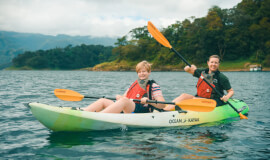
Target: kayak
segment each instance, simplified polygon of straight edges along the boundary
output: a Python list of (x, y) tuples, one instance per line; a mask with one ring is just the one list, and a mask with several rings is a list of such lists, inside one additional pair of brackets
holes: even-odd
[[(55, 106), (39, 103), (34, 102), (26, 104), (30, 109), (35, 118), (41, 123), (49, 129), (53, 131), (83, 131), (100, 130), (104, 130), (117, 129), (125, 127), (132, 128), (154, 128), (167, 127), (188, 126), (214, 122), (236, 117), (239, 117), (238, 113), (237, 113), (227, 104), (217, 107), (211, 112), (180, 111), (152, 112), (154, 113), (130, 113), (126, 114), (120, 113), (119, 114), (113, 113), (108, 113), (90, 112), (73, 109), (70, 107), (61, 107)], [(244, 102), (240, 100), (235, 99), (231, 99), (230, 102), (237, 110), (243, 114), (247, 114), (249, 110), (248, 105)]]

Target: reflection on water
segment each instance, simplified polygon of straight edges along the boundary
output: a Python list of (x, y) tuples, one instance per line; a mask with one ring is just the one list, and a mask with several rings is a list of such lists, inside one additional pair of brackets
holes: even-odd
[[(212, 132), (202, 127), (202, 131), (197, 131), (190, 127), (180, 127), (177, 129), (162, 128), (158, 129), (135, 129), (102, 131), (84, 132), (51, 132), (47, 139), (49, 145), (44, 147), (53, 149), (58, 148), (63, 148), (81, 151), (84, 150), (91, 150), (91, 152), (96, 152), (100, 153), (99, 157), (107, 158), (102, 155), (114, 154), (135, 155), (149, 159), (165, 159), (171, 157), (177, 157), (183, 159), (212, 159), (224, 154), (222, 150), (215, 149), (215, 143), (223, 143), (229, 140), (229, 138), (224, 132)], [(110, 144), (113, 143), (113, 146)]]
[(214, 149), (206, 147), (208, 146), (215, 143), (220, 142), (224, 142), (228, 140), (230, 138), (223, 133), (213, 133), (209, 131), (204, 132), (206, 133), (191, 133), (195, 135), (196, 135), (189, 139), (186, 139), (184, 142), (183, 146), (180, 146), (192, 151), (192, 154), (186, 155), (182, 155), (181, 158), (184, 159), (208, 159), (219, 158), (215, 155), (219, 155), (222, 153), (217, 153), (217, 151), (212, 152), (214, 151), (212, 150)]
[(81, 145), (91, 145), (93, 144), (93, 140), (89, 134), (91, 133), (70, 132), (51, 132), (48, 138), (47, 139), (50, 145), (48, 146), (52, 148), (56, 147), (71, 148), (72, 146)]

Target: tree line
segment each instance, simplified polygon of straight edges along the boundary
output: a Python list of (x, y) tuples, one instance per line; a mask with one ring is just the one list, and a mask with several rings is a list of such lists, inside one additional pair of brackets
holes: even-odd
[[(270, 66), (270, 0), (244, 0), (232, 9), (222, 9), (217, 6), (215, 6), (209, 9), (207, 16), (200, 18), (192, 17), (181, 22), (179, 21), (165, 28), (159, 29), (175, 49), (181, 53), (186, 59), (195, 64), (200, 64), (205, 63), (208, 57), (213, 54), (217, 54), (225, 61), (244, 60), (248, 59), (252, 62), (257, 63), (261, 63), (266, 66)], [(146, 26), (131, 30), (130, 34), (117, 39), (116, 47), (113, 50), (113, 54), (118, 54), (117, 58), (120, 62), (122, 60), (133, 61), (139, 61), (145, 59), (152, 61), (154, 65), (178, 64), (180, 61), (178, 57), (153, 39), (149, 33)], [(127, 38), (131, 36), (131, 40)]]
[(32, 51), (27, 51), (22, 54), (20, 54), (12, 60), (14, 67), (29, 67), (35, 69), (76, 69), (90, 67), (105, 61), (109, 61), (113, 59), (111, 52), (113, 47), (109, 46), (107, 47), (100, 45), (89, 45), (81, 44), (83, 45), (73, 47), (70, 45), (64, 48), (57, 48), (46, 50), (41, 50), (30, 52)]
[[(195, 64), (204, 64), (208, 57), (213, 54), (218, 54), (223, 61), (248, 60), (255, 63), (259, 63), (270, 67), (270, 0), (243, 0), (238, 5), (230, 9), (222, 9), (216, 5), (208, 10), (208, 14), (204, 17), (200, 18), (191, 17), (182, 21), (178, 21), (168, 27), (159, 29), (175, 49), (185, 57), (189, 61)], [(177, 65), (183, 62), (172, 52), (169, 49), (162, 46), (151, 36), (147, 29), (147, 26), (132, 29), (127, 35), (117, 39), (114, 47), (109, 47), (89, 45), (83, 45), (74, 47), (68, 46), (65, 48), (58, 48), (45, 51), (41, 50), (34, 52), (26, 52), (13, 59), (13, 65), (17, 67), (28, 66), (39, 69), (44, 68), (71, 69), (90, 67), (103, 62), (110, 61), (114, 61), (118, 62), (122, 61), (131, 62), (138, 62), (142, 60), (149, 60), (154, 66), (165, 65)]]

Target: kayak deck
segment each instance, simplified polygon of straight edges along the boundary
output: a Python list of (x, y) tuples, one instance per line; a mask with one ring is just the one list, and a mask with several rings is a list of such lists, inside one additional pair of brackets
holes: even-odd
[[(180, 113), (177, 111), (162, 112), (146, 113), (135, 113), (125, 114), (107, 113), (91, 112), (76, 110), (72, 110), (71, 107), (60, 107), (54, 106), (38, 103), (29, 103), (28, 105), (30, 109), (34, 116), (38, 120), (45, 126), (50, 129), (54, 131), (81, 131), (100, 130), (104, 130), (121, 128), (124, 126), (134, 128), (148, 128), (171, 127), (193, 125), (218, 121), (239, 116), (229, 105), (224, 105), (216, 108), (211, 112), (200, 112), (188, 111), (185, 113)], [(232, 105), (244, 114), (248, 113), (249, 108), (248, 108), (247, 104), (242, 101), (238, 100), (231, 100)]]

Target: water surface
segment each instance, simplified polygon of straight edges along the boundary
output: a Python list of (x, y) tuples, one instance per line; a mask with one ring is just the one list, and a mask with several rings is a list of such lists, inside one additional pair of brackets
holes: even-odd
[[(45, 127), (34, 118), (29, 109), (23, 106), (23, 103), (34, 102), (65, 106), (83, 107), (93, 102), (90, 98), (79, 102), (68, 102), (62, 101), (56, 98), (53, 93), (55, 88), (62, 88), (74, 90), (84, 95), (103, 96), (113, 97), (116, 94), (123, 94), (129, 85), (135, 80), (137, 76), (135, 72), (98, 72), (76, 71), (0, 71), (0, 110), (1, 114), (0, 119), (0, 154), (3, 159), (114, 159), (118, 159), (122, 158), (129, 159), (270, 159), (270, 104), (270, 72), (223, 72), (228, 76), (235, 91), (235, 98), (244, 100), (249, 105), (250, 109), (248, 120), (235, 120), (204, 125), (185, 127), (150, 129), (129, 129), (129, 128), (106, 131), (98, 131), (82, 133), (58, 132), (52, 132)], [(170, 101), (183, 92), (193, 94), (196, 92), (196, 79), (188, 74), (183, 72), (152, 72), (151, 77), (157, 81), (161, 87), (166, 100)]]

